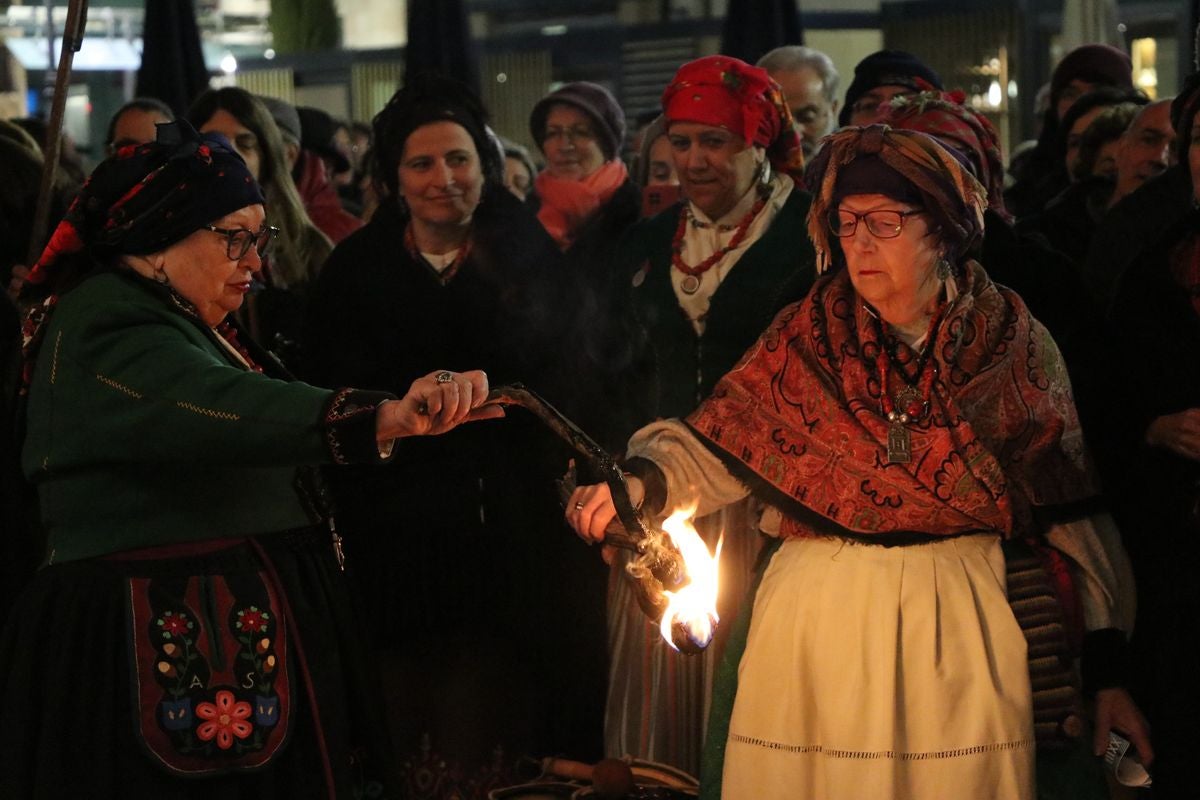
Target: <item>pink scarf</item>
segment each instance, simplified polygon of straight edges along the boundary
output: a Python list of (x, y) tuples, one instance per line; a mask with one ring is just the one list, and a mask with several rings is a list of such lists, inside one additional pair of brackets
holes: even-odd
[(535, 183), (536, 190), (541, 200), (541, 206), (537, 216), (542, 225), (564, 251), (572, 244), (580, 227), (600, 206), (608, 202), (615, 193), (628, 179), (628, 172), (624, 163), (617, 158), (606, 163), (593, 173), (580, 180), (566, 180), (551, 176), (547, 170), (537, 176)]

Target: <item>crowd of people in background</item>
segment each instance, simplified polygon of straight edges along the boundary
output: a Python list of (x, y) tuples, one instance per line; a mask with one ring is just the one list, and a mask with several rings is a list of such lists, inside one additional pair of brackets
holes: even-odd
[[(1175, 97), (1149, 96), (1135, 86), (1128, 54), (1094, 43), (1068, 52), (1050, 76), (1037, 137), (1004, 153), (994, 125), (915, 54), (886, 49), (846, 66), (807, 46), (781, 46), (752, 65), (720, 55), (682, 64), (654, 111), (631, 119), (607, 87), (580, 80), (550, 90), (528, 113), (532, 151), (502, 136), (471, 89), (440, 76), (413, 75), (368, 125), (232, 87), (206, 90), (177, 118), (195, 132), (220, 135), (257, 186), (274, 241), (254, 269), (246, 302), (230, 316), (277, 378), (402, 396), (433, 370), (484, 370), (492, 386), (522, 382), (552, 402), (645, 480), (648, 510), (701, 468), (710, 501), (696, 524), (711, 548), (723, 534), (721, 618), (728, 621), (704, 656), (679, 655), (647, 623), (625, 576), (630, 555), (582, 547), (562, 516), (587, 540), (600, 538), (591, 507), (555, 490), (570, 454), (538, 421), (518, 413), (403, 445), (327, 475), (327, 492), (378, 682), (370, 687), (389, 724), (397, 797), (474, 797), (529, 777), (538, 757), (561, 754), (584, 761), (629, 754), (706, 777), (701, 791), (730, 797), (787, 796), (762, 775), (784, 775), (816, 796), (855, 797), (851, 772), (801, 767), (833, 728), (766, 714), (771, 695), (787, 706), (807, 691), (784, 651), (849, 646), (827, 631), (814, 639), (780, 624), (781, 580), (798, 596), (822, 577), (780, 565), (801, 557), (778, 542), (823, 535), (794, 489), (787, 464), (762, 465), (763, 491), (743, 471), (756, 447), (782, 437), (796, 458), (824, 447), (825, 468), (805, 478), (835, 486), (858, 474), (853, 437), (833, 443), (818, 423), (856, 392), (878, 396), (886, 365), (819, 412), (802, 397), (777, 417), (737, 406), (738, 393), (778, 392), (789, 367), (774, 364), (772, 336), (810, 337), (813, 378), (794, 384), (818, 398), (848, 362), (892, 355), (913, 368), (914, 420), (929, 412), (925, 364), (934, 386), (960, 380), (955, 362), (932, 347), (963, 347), (979, 374), (1002, 368), (1016, 389), (965, 396), (944, 457), (964, 474), (981, 468), (973, 414), (1030, 422), (983, 437), (1001, 465), (978, 485), (938, 472), (946, 504), (973, 522), (930, 522), (926, 534), (978, 532), (1011, 513), (1002, 549), (980, 553), (966, 570), (1006, 569), (1009, 590), (1036, 571), (1062, 646), (1041, 663), (999, 655), (947, 668), (989, 670), (1006, 690), (938, 700), (951, 718), (960, 699), (980, 718), (1010, 701), (1032, 715), (1028, 764), (1012, 716), (991, 732), (1008, 746), (993, 786), (1001, 797), (1106, 797), (1099, 759), (1110, 731), (1126, 736), (1153, 773), (1153, 798), (1196, 797), (1188, 759), (1200, 659), (1200, 201), (1200, 72), (1189, 76)], [(30, 230), (42, 172), (46, 128), (35, 120), (0, 121), (0, 224), (4, 430), (23, 431), (21, 314), (33, 303)], [(900, 335), (906, 319), (873, 298), (835, 276), (866, 257), (856, 248), (911, 236), (910, 215), (924, 214), (914, 245), (947, 309), (977, 304), (979, 324), (942, 322)], [(19, 439), (2, 451), (0, 622), (46, 556), (47, 514)], [(105, 164), (141, 155), (178, 114), (152, 97), (122, 105), (108, 125)], [(944, 730), (916, 734), (900, 712), (886, 723), (913, 735), (865, 739), (917, 747), (912, 783), (902, 768), (870, 784), (901, 798), (937, 787)], [(985, 638), (998, 648), (1042, 646), (1043, 623), (964, 589), (953, 603), (978, 602)], [(875, 500), (880, 522), (815, 508), (851, 531), (913, 532), (894, 505), (925, 491), (911, 486)], [(68, 146), (54, 175), (51, 217), (61, 220), (90, 181)], [(819, 669), (840, 710), (863, 690)], [(0, 697), (11, 696), (31, 671), (0, 663)], [(1081, 471), (1071, 486), (1049, 456), (1051, 436)], [(827, 586), (796, 615), (829, 614), (837, 588)], [(913, 671), (905, 680), (942, 687), (930, 664)], [(744, 377), (759, 360), (778, 370), (778, 381)], [(746, 445), (729, 431), (756, 425), (762, 438)], [(849, 323), (877, 326), (878, 339), (856, 339)], [(679, 466), (662, 449), (691, 452), (697, 466)], [(863, 609), (845, 612), (846, 626), (870, 626)], [(1006, 691), (1031, 674), (1030, 698)], [(1010, 511), (1007, 483), (1026, 492)]]

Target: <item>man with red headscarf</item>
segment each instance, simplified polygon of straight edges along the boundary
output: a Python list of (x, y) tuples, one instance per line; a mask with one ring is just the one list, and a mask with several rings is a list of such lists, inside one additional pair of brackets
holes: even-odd
[[(686, 200), (635, 226), (622, 245), (626, 302), (647, 335), (640, 352), (640, 399), (626, 419), (622, 437), (657, 417), (683, 415), (693, 410), (784, 305), (805, 295), (815, 277), (814, 253), (804, 228), (811, 197), (798, 184), (803, 165), (799, 139), (778, 85), (761, 69), (727, 56), (710, 56), (683, 65), (664, 92), (662, 104), (675, 165)], [(632, 753), (696, 772), (703, 735), (704, 710), (721, 641), (700, 658), (681, 657), (666, 648), (648, 628), (625, 584), (621, 561), (613, 569), (609, 606), (612, 665), (606, 716), (606, 752)], [(697, 523), (713, 545), (720, 530), (727, 531), (722, 555), (722, 617), (734, 615), (759, 546), (760, 506), (745, 502)]]

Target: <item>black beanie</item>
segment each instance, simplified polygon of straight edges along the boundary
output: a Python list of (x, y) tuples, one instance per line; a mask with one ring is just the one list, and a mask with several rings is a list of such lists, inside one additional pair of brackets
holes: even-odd
[(917, 91), (927, 88), (919, 85), (917, 78), (937, 90), (944, 89), (938, 74), (912, 54), (897, 50), (882, 50), (865, 57), (855, 68), (854, 78), (847, 91), (844, 104), (839, 114), (838, 124), (843, 127), (849, 123), (853, 105), (862, 96), (876, 87), (890, 85), (905, 86)]

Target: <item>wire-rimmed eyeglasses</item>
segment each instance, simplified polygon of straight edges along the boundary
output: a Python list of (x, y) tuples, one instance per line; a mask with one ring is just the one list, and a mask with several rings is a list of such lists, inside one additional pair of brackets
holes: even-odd
[(873, 237), (883, 239), (896, 238), (901, 234), (905, 220), (909, 217), (922, 213), (921, 210), (904, 211), (886, 210), (875, 210), (860, 214), (846, 210), (839, 210), (830, 214), (828, 220), (831, 231), (840, 238), (848, 238), (855, 234), (860, 220), (865, 221), (867, 229)]
[(205, 228), (226, 238), (227, 256), (230, 260), (239, 261), (248, 253), (251, 247), (255, 247), (260, 258), (265, 256), (269, 252), (272, 243), (279, 233), (279, 228), (271, 226), (265, 226), (256, 232), (245, 228), (228, 229), (206, 224)]

